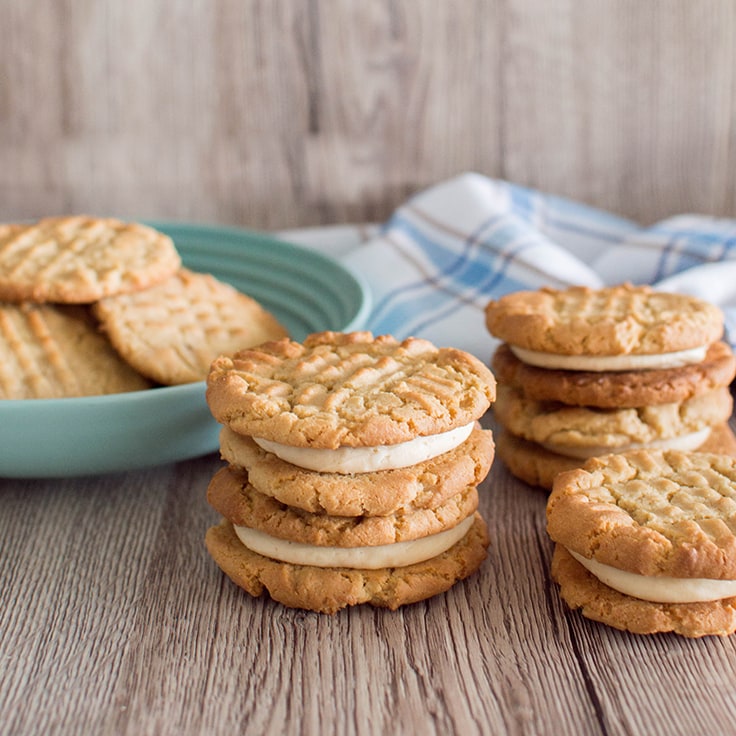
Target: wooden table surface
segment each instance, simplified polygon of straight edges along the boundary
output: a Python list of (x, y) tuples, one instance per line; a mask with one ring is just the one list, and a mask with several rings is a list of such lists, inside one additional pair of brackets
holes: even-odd
[(673, 635), (635, 636), (588, 621), (565, 608), (548, 573), (551, 545), (544, 529), (545, 494), (512, 478), (498, 460), (481, 488), (481, 510), (489, 524), (492, 541), (487, 560), (477, 574), (441, 596), (391, 612), (366, 606), (329, 616), (288, 609), (264, 597), (254, 600), (226, 579), (204, 550), (203, 535), (218, 516), (204, 501), (207, 482), (223, 462), (215, 454), (173, 465), (114, 475), (58, 480), (0, 480), (0, 731), (4, 734), (451, 734), (733, 734), (736, 720), (736, 637), (690, 640)]

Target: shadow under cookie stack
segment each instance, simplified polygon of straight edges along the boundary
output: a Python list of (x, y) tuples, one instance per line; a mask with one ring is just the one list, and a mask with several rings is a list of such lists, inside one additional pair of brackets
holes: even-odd
[(672, 449), (736, 455), (736, 439), (727, 424), (733, 408), (729, 386), (736, 373), (736, 358), (723, 340), (723, 315), (717, 307), (695, 297), (656, 291), (649, 287), (625, 284), (596, 290), (578, 286), (563, 290), (545, 288), (532, 292), (515, 292), (487, 304), (486, 325), (491, 334), (502, 341), (491, 363), (499, 387), (493, 413), (501, 428), (496, 439), (498, 455), (513, 475), (528, 483), (550, 490), (558, 473), (582, 466), (588, 458), (635, 449)]
[(328, 613), (363, 602), (392, 609), (439, 594), (479, 569), (489, 542), (486, 524), (478, 512), (478, 485), (489, 473), (494, 453), (493, 437), (477, 423), (495, 399), (495, 382), (491, 371), (472, 355), (450, 348), (437, 348), (426, 340), (410, 339), (400, 342), (389, 336), (329, 332), (310, 335), (302, 344), (285, 339), (216, 359), (208, 377), (207, 400), (214, 417), (223, 425), (220, 440), (222, 458), (229, 463), (214, 475), (207, 490), (208, 501), (223, 517), (222, 523), (207, 530), (206, 543), (211, 556), (232, 581), (255, 597), (265, 592), (287, 606)]

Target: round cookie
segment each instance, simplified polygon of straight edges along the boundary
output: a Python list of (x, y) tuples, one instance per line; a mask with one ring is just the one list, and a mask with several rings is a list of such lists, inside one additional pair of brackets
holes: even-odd
[(502, 343), (494, 353), (491, 366), (498, 383), (513, 387), (527, 399), (538, 401), (555, 401), (572, 405), (606, 408), (629, 408), (685, 401), (696, 395), (730, 384), (736, 374), (736, 358), (727, 343), (720, 341), (710, 345), (703, 362), (675, 368), (609, 372), (575, 371), (541, 368), (524, 363), (514, 355), (508, 344)]
[(709, 345), (720, 339), (723, 331), (723, 314), (716, 306), (691, 296), (654, 291), (651, 287), (625, 284), (605, 288), (573, 287), (563, 290), (545, 288), (535, 291), (516, 291), (487, 304), (485, 314), (487, 327), (491, 334), (503, 341), (522, 349), (547, 354), (569, 356), (610, 356), (655, 355), (689, 350)]
[[(573, 458), (550, 451), (540, 445), (515, 436), (506, 430), (502, 429), (495, 433), (496, 451), (499, 458), (514, 476), (530, 485), (540, 487), (548, 491), (552, 490), (554, 480), (559, 473), (584, 466), (586, 460)], [(700, 452), (726, 454), (736, 457), (736, 437), (728, 425), (725, 423), (712, 427), (710, 437), (696, 450)]]
[(540, 444), (561, 454), (584, 457), (591, 453), (600, 454), (624, 450), (633, 443), (645, 445), (663, 441), (671, 441), (727, 422), (731, 415), (733, 400), (727, 387), (720, 387), (681, 402), (622, 409), (601, 409), (548, 402), (527, 400), (515, 389), (499, 384), (497, 400), (494, 406), (494, 413), (499, 423), (516, 436)]
[(470, 486), (431, 509), (421, 509), (407, 512), (400, 510), (393, 514), (382, 516), (355, 516), (351, 517), (316, 514), (282, 504), (272, 497), (258, 492), (249, 482), (248, 473), (226, 466), (218, 471), (209, 483), (207, 497), (208, 503), (232, 524), (258, 530), (270, 536), (304, 544), (331, 547), (360, 547), (384, 545), (426, 537), (452, 528), (474, 513), (478, 505), (477, 487)]
[(332, 614), (345, 607), (365, 603), (394, 610), (403, 605), (414, 603), (442, 593), (477, 570), (485, 558), (489, 540), (486, 524), (476, 512), (472, 527), (463, 538), (444, 553), (428, 560), (403, 567), (363, 570), (347, 568), (322, 568), (278, 562), (248, 550), (235, 535), (232, 525), (226, 520), (208, 530), (206, 540), (208, 551), (223, 572), (237, 585), (253, 596), (260, 596), (265, 590), (275, 600), (287, 606)]
[(0, 399), (40, 399), (88, 396), (136, 391), (150, 388), (152, 384), (121, 359), (104, 336), (99, 331), (87, 308), (78, 306), (0, 303)]
[(232, 358), (222, 356), (213, 362), (207, 381), (207, 401), (216, 420), (239, 433), (296, 447), (335, 449), (342, 447), (374, 447), (402, 443), (419, 437), (438, 434), (470, 424), (482, 416), (495, 398), (495, 381), (489, 369), (474, 356), (453, 348), (438, 348), (426, 340), (411, 337), (401, 342), (388, 335), (374, 337), (368, 332), (341, 333), (324, 332), (311, 335), (302, 344), (284, 339), (239, 352)]
[(591, 459), (581, 468), (557, 476), (547, 506), (548, 533), (554, 541), (583, 556), (639, 575), (690, 578), (736, 579), (736, 533), (730, 530), (736, 528), (736, 458), (724, 455), (671, 451), (655, 452), (643, 450)]
[(469, 438), (455, 449), (411, 467), (347, 475), (336, 473), (319, 473), (299, 468), (262, 449), (250, 438), (223, 427), (220, 436), (220, 450), (222, 458), (234, 466), (247, 469), (250, 484), (262, 493), (272, 496), (281, 502), (314, 513), (321, 513), (339, 516), (381, 516), (391, 514), (399, 510), (432, 509), (469, 486), (477, 486), (489, 472), (494, 454), (493, 436), (490, 430), (474, 429)]
[(112, 218), (98, 218), (83, 216), (66, 216), (43, 219), (33, 224), (24, 226), (11, 225), (0, 228), (0, 300), (15, 302), (23, 301), (69, 303), (90, 303), (108, 296), (140, 290), (164, 280), (177, 271), (181, 264), (181, 259), (171, 239), (166, 235), (142, 224), (125, 222)]
[[(563, 597), (612, 626), (647, 633), (675, 630), (684, 636), (701, 636), (708, 633), (729, 634), (736, 628), (736, 457), (706, 453), (638, 451), (592, 459), (582, 468), (562, 473), (556, 479), (547, 506), (547, 530), (552, 540), (566, 551), (557, 553), (553, 576), (564, 589)], [(564, 556), (569, 555), (597, 581), (594, 585)], [(692, 617), (682, 613), (690, 608)], [(607, 587), (619, 594), (609, 594)]]
[(171, 385), (205, 380), (213, 359), (222, 354), (231, 354), (240, 349), (287, 336), (287, 330), (255, 300), (209, 274), (197, 273), (183, 268), (166, 280), (148, 289), (106, 298), (94, 305), (93, 310), (117, 351), (141, 373), (162, 384)]

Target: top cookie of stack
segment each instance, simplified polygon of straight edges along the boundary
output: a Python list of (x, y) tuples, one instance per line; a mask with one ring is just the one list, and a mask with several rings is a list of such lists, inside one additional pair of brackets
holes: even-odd
[(589, 457), (644, 447), (670, 447), (736, 454), (736, 440), (727, 425), (733, 403), (728, 387), (736, 372), (736, 360), (727, 344), (721, 341), (724, 317), (718, 307), (691, 296), (654, 291), (651, 287), (626, 284), (594, 290), (586, 287), (514, 292), (486, 305), (486, 325), (491, 334), (504, 341), (493, 356), (492, 366), (499, 384), (494, 413), (504, 430), (497, 439), (498, 455), (515, 475), (528, 483), (550, 489), (556, 473), (579, 466)]
[(206, 274), (195, 274), (182, 268), (180, 256), (169, 236), (143, 224), (80, 215), (46, 218), (32, 224), (0, 224), (0, 399), (73, 397), (139, 390), (155, 385), (204, 380), (211, 360), (219, 354), (285, 334), (285, 330), (253, 300)]

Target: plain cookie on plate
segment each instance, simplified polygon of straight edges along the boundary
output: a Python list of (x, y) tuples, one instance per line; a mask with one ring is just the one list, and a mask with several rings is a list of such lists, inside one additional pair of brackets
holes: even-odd
[(0, 399), (35, 399), (62, 398), (110, 394), (147, 389), (153, 384), (122, 360), (105, 337), (100, 333), (87, 307), (70, 305), (0, 304)]
[(287, 336), (287, 330), (255, 300), (209, 274), (199, 273), (183, 268), (161, 283), (143, 291), (106, 298), (93, 305), (93, 312), (112, 343), (124, 359), (143, 374), (164, 385), (173, 385), (205, 380), (212, 361), (222, 354), (231, 354), (241, 349)]
[(62, 216), (43, 219), (30, 225), (5, 225), (0, 227), (0, 300), (15, 302), (24, 301), (87, 304), (108, 296), (136, 291), (152, 286), (174, 274), (181, 265), (181, 259), (170, 237), (152, 228), (138, 223), (126, 223), (114, 218), (99, 218), (84, 216)]

